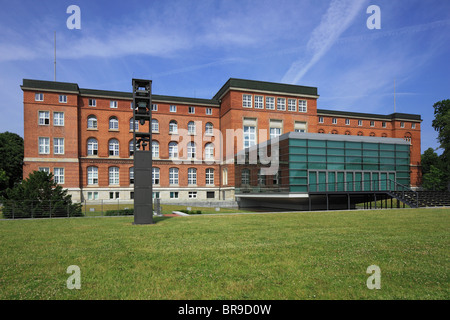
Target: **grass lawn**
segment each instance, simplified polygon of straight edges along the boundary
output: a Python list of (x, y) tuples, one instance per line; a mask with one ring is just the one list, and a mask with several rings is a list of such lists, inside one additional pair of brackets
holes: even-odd
[[(406, 209), (392, 210), (287, 213), (240, 215), (203, 215), (187, 217), (159, 217), (154, 225), (132, 225), (133, 217), (119, 217), (0, 221), (0, 299), (446, 299), (450, 299), (450, 260), (449, 249), (450, 213), (448, 209)], [(65, 272), (71, 264), (81, 268), (81, 290), (68, 290), (65, 283), (70, 275)], [(369, 290), (365, 284), (369, 276), (366, 271), (371, 264), (381, 268), (381, 290)]]

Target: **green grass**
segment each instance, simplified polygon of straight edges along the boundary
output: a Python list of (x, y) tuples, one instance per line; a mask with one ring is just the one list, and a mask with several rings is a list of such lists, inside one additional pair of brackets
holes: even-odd
[[(132, 225), (133, 217), (84, 218), (0, 221), (0, 299), (444, 299), (449, 300), (449, 244), (449, 209), (405, 209), (392, 210), (286, 213), (243, 215), (202, 215), (189, 217), (157, 218), (155, 225)], [(366, 270), (371, 264), (381, 267), (381, 290), (369, 290), (366, 285), (367, 277)], [(69, 290), (66, 286), (69, 265), (78, 265), (81, 270), (81, 290)]]

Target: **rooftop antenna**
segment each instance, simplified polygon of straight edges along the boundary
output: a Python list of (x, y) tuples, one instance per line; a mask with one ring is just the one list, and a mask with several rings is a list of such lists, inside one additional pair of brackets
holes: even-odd
[(56, 83), (56, 31), (54, 31), (54, 80)]

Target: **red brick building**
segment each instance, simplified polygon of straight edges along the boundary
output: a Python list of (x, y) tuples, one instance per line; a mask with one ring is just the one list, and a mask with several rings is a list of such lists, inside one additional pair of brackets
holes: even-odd
[[(395, 113), (387, 115), (371, 114), (317, 109), (318, 88), (230, 78), (212, 99), (203, 99), (156, 95), (152, 95), (152, 139), (154, 195), (168, 201), (192, 199), (205, 200), (234, 200), (234, 172), (233, 155), (242, 149), (290, 131), (401, 138), (411, 142), (411, 186), (417, 186), (420, 182), (420, 115)], [(45, 170), (53, 173), (56, 181), (69, 190), (75, 200), (132, 199), (134, 174), (132, 149), (133, 127), (132, 93), (78, 88), (78, 84), (24, 79), (21, 87), (24, 95), (24, 142), (25, 146), (24, 179), (34, 170)], [(187, 162), (176, 161), (185, 158), (198, 160)], [(148, 131), (148, 125), (136, 129)]]

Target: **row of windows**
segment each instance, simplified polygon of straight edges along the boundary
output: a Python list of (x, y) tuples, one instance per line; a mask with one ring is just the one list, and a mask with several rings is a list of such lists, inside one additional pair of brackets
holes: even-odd
[[(39, 125), (50, 125), (50, 111), (39, 111), (38, 122)], [(53, 112), (53, 125), (56, 126), (64, 126), (64, 112)]]
[[(403, 138), (406, 141), (411, 142), (412, 136), (413, 135), (409, 132), (406, 132)], [(331, 132), (331, 134), (339, 134), (338, 130), (334, 129)], [(360, 130), (357, 134), (357, 136), (364, 136), (364, 133), (361, 131)], [(324, 129), (319, 129), (318, 132), (322, 134), (326, 132), (325, 131)], [(369, 136), (374, 137), (377, 135), (373, 132), (370, 132)], [(351, 135), (351, 132), (347, 130), (348, 131), (345, 131), (344, 135)], [(387, 137), (387, 134), (382, 132), (381, 137)]]
[[(87, 156), (94, 156), (98, 155), (98, 143), (97, 139), (93, 138), (89, 138), (87, 142)], [(110, 156), (119, 156), (119, 141), (116, 139), (111, 139), (108, 143), (108, 150)], [(195, 142), (189, 142), (187, 145), (187, 156), (192, 159), (196, 158), (197, 154), (197, 147)], [(173, 141), (168, 144), (169, 152), (169, 158), (178, 158), (178, 143)], [(214, 159), (214, 143), (206, 143), (204, 153), (205, 159)], [(159, 153), (160, 149), (159, 142), (153, 139), (152, 144), (152, 158), (159, 158)], [(129, 143), (129, 154), (131, 157), (134, 153), (133, 139)]]
[[(44, 94), (42, 93), (35, 93), (35, 101), (39, 101), (40, 102), (44, 101)], [(67, 103), (67, 95), (59, 95), (59, 103)]]
[[(50, 138), (48, 137), (39, 137), (38, 140), (38, 148), (39, 154), (50, 154)], [(64, 154), (64, 138), (53, 138), (53, 154), (60, 155)]]
[[(345, 119), (345, 125), (351, 125), (351, 120), (349, 119)], [(358, 126), (363, 126), (363, 120), (358, 120), (357, 122)], [(324, 117), (320, 116), (319, 117), (319, 123), (324, 123)], [(382, 128), (386, 128), (387, 127), (387, 123), (383, 121), (381, 124)], [(370, 127), (375, 127), (375, 121), (371, 120), (370, 123)], [(337, 124), (337, 118), (332, 118), (332, 124)], [(400, 126), (401, 128), (405, 128), (405, 122), (400, 122)], [(415, 129), (416, 128), (416, 124), (415, 123), (411, 123), (411, 129)]]
[[(87, 168), (87, 181), (88, 185), (98, 185), (98, 167), (92, 166)], [(108, 171), (109, 175), (109, 185), (120, 185), (119, 174), (119, 167), (109, 167)], [(179, 168), (169, 168), (169, 185), (179, 185)], [(197, 185), (197, 168), (189, 168), (187, 173), (188, 175), (188, 185)], [(205, 185), (214, 185), (214, 169), (208, 167), (205, 171)], [(152, 185), (160, 185), (160, 168), (152, 167)], [(132, 166), (129, 170), (129, 178), (130, 184), (134, 184), (134, 169)]]
[(260, 109), (273, 110), (286, 111), (286, 106), (288, 111), (292, 111), (296, 112), (298, 106), (298, 112), (307, 113), (307, 100), (301, 99), (287, 99), (287, 106), (286, 103), (286, 98), (265, 97), (258, 95), (243, 94), (242, 103), (243, 108), (251, 108)]
[[(97, 116), (92, 115), (87, 118), (87, 129), (97, 129), (98, 125)], [(109, 130), (119, 130), (119, 122), (117, 117), (113, 116), (109, 118)], [(169, 133), (178, 133), (178, 122), (172, 119), (169, 123)], [(159, 123), (157, 119), (151, 119), (151, 126), (152, 132), (157, 133), (159, 132)], [(193, 120), (188, 123), (188, 131), (191, 135), (196, 133), (196, 124)], [(205, 134), (213, 134), (213, 128), (214, 130), (213, 123), (209, 122), (205, 124)], [(135, 127), (137, 132), (139, 129), (139, 122), (134, 120), (134, 128), (133, 125), (133, 117), (129, 121), (129, 130), (132, 131)]]
[[(54, 168), (53, 171), (54, 178), (53, 178), (55, 183), (62, 184), (66, 183), (65, 182), (65, 172), (64, 168)], [(50, 168), (48, 167), (40, 167), (39, 170), (45, 172), (50, 173)]]

